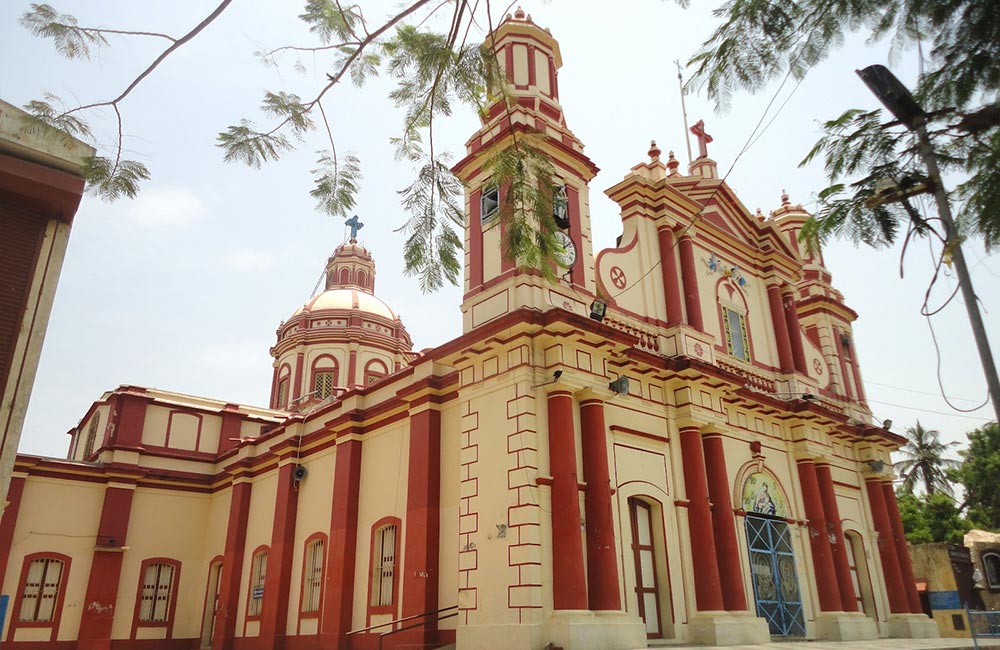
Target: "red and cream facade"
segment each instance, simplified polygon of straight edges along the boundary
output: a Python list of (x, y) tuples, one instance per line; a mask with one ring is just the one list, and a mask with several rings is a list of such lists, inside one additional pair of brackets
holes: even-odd
[[(821, 256), (800, 249), (795, 235), (808, 214), (787, 200), (769, 216), (750, 214), (703, 154), (685, 174), (656, 148), (606, 193), (622, 207), (620, 246), (592, 254), (588, 192), (597, 169), (567, 126), (558, 95), (559, 48), (552, 36), (518, 11), (496, 30), (497, 53), (513, 94), (512, 109), (490, 108), (454, 171), (467, 185), (464, 334), (416, 355), (397, 315), (374, 295), (374, 260), (354, 240), (338, 248), (327, 264), (327, 289), (279, 326), (269, 409), (128, 386), (106, 393), (74, 428), (68, 460), (19, 456), (0, 534), (2, 590), (13, 597), (5, 640), (15, 648), (305, 648), (427, 647), (613, 649), (644, 648), (651, 637), (722, 645), (766, 642), (772, 636), (836, 639), (936, 636), (936, 627), (920, 610), (892, 485), (889, 455), (903, 440), (870, 422), (851, 336), (854, 315), (833, 287)], [(573, 246), (552, 281), (499, 255), (504, 219), (493, 213), (506, 188), (490, 184), (484, 156), (528, 132), (542, 132), (556, 172), (560, 228)], [(609, 305), (602, 322), (589, 316), (597, 297)]]

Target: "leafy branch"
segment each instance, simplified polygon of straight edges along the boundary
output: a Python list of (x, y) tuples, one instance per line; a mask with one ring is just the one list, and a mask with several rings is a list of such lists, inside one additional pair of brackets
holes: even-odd
[(138, 191), (139, 181), (150, 178), (148, 170), (141, 162), (122, 159), (123, 128), (119, 104), (172, 53), (195, 37), (217, 18), (233, 0), (223, 0), (216, 9), (185, 35), (178, 39), (154, 32), (137, 32), (80, 27), (74, 17), (59, 13), (48, 5), (33, 4), (32, 9), (21, 17), (20, 22), (34, 34), (55, 39), (57, 51), (69, 58), (89, 58), (91, 44), (98, 47), (108, 46), (104, 33), (161, 37), (171, 41), (170, 45), (114, 99), (83, 105), (64, 111), (56, 111), (52, 105), (55, 98), (49, 94), (45, 102), (36, 100), (26, 105), (25, 109), (37, 119), (55, 128), (73, 127), (76, 134), (86, 137), (91, 136), (89, 127), (81, 129), (84, 120), (71, 116), (84, 110), (110, 106), (114, 110), (117, 121), (117, 142), (113, 161), (109, 158), (96, 156), (85, 161), (84, 174), (90, 190), (109, 201), (125, 196), (132, 198)]

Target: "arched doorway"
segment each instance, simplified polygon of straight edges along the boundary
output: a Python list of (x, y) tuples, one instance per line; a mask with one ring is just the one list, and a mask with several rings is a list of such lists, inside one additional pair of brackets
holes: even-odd
[(805, 636), (805, 630), (801, 592), (799, 588), (791, 535), (788, 524), (782, 520), (761, 515), (747, 514), (745, 521), (749, 553), (749, 559), (757, 613), (767, 621), (772, 636), (794, 637)]
[(746, 513), (745, 522), (749, 561), (757, 615), (766, 620), (772, 636), (791, 637), (805, 637), (804, 614), (796, 567), (791, 531), (785, 518), (789, 516), (786, 497), (774, 477), (765, 470), (749, 473), (743, 483), (741, 502)]

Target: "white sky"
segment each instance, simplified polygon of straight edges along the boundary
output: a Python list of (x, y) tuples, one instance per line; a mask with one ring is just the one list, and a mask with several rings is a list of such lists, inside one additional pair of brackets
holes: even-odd
[[(272, 376), (269, 353), (277, 325), (309, 297), (330, 252), (346, 238), (343, 224), (316, 211), (309, 193), (315, 151), (325, 146), (318, 132), (293, 153), (259, 171), (223, 162), (214, 136), (244, 116), (268, 124), (255, 110), (265, 90), (289, 90), (310, 98), (323, 83), (329, 64), (321, 56), (302, 58), (310, 73), (296, 74), (291, 57), (281, 70), (263, 68), (251, 53), (287, 44), (314, 45), (298, 18), (303, 1), (237, 0), (217, 22), (171, 57), (122, 104), (128, 154), (148, 165), (153, 176), (137, 199), (109, 205), (87, 195), (76, 218), (21, 443), (22, 453), (63, 456), (69, 442), (65, 434), (102, 392), (123, 384), (137, 384), (255, 405), (267, 404)], [(591, 184), (592, 219), (597, 249), (613, 246), (621, 227), (617, 207), (602, 192), (644, 159), (651, 139), (686, 161), (674, 59), (686, 60), (716, 26), (707, 2), (686, 11), (662, 0), (555, 1), (524, 3), (524, 9), (560, 41), (564, 64), (558, 82), (567, 122), (602, 171)], [(899, 433), (917, 420), (953, 441), (993, 418), (990, 406), (965, 415), (951, 411), (939, 395), (935, 354), (926, 320), (918, 314), (932, 269), (927, 244), (922, 240), (909, 247), (905, 279), (899, 279), (899, 249), (881, 252), (834, 241), (824, 252), (836, 285), (859, 315), (854, 334), (870, 404), (878, 420), (890, 418)], [(411, 165), (394, 162), (388, 139), (399, 132), (402, 116), (385, 98), (392, 82), (377, 79), (364, 88), (338, 87), (325, 103), (340, 152), (358, 152), (365, 176), (356, 211), (366, 225), (358, 237), (377, 257), (377, 294), (400, 313), (417, 349), (439, 345), (461, 333), (460, 288), (451, 287), (429, 296), (420, 295), (417, 279), (402, 277), (402, 237), (392, 231), (404, 222), (396, 191), (410, 184)], [(850, 107), (872, 108), (877, 105), (853, 71), (868, 64), (887, 62), (887, 45), (868, 48), (859, 34), (803, 82), (785, 104), (793, 83), (783, 88), (764, 122), (768, 129), (737, 162), (728, 180), (751, 211), (776, 209), (782, 189), (808, 208), (825, 182), (821, 166), (796, 167), (818, 136), (818, 124)], [(68, 62), (16, 23), (29, 1), (0, 2), (0, 97), (19, 106), (47, 91), (84, 103), (113, 98), (163, 49), (165, 42), (110, 37), (113, 45), (89, 62)], [(81, 25), (185, 33), (217, 4), (196, 0), (161, 2), (54, 0), (56, 9), (76, 15)], [(956, 404), (969, 409), (984, 401), (987, 390), (963, 306), (959, 298), (932, 321), (941, 347), (941, 380)], [(718, 116), (703, 95), (686, 98), (690, 123), (702, 118), (715, 140), (709, 150), (723, 173), (732, 165), (777, 89), (776, 83), (757, 96), (736, 94), (731, 112)], [(1000, 353), (1000, 262), (974, 240), (965, 247), (995, 353)], [(478, 122), (472, 110), (461, 107), (436, 127), (437, 146), (461, 155)], [(909, 51), (892, 65), (906, 84), (914, 83), (917, 53)], [(113, 140), (113, 124), (106, 114), (89, 116), (103, 145)], [(946, 276), (931, 303), (938, 304), (956, 285)], [(370, 10), (369, 25), (390, 12)]]

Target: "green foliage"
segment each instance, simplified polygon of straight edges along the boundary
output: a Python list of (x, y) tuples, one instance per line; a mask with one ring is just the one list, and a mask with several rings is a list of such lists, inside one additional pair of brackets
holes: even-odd
[(57, 51), (68, 59), (90, 59), (91, 47), (99, 48), (108, 46), (108, 42), (98, 30), (79, 28), (77, 19), (71, 15), (58, 13), (52, 6), (45, 4), (32, 4), (31, 9), (19, 18), (19, 23), (37, 37), (53, 39)]
[(335, 38), (341, 41), (356, 40), (355, 30), (361, 20), (360, 8), (355, 5), (349, 5), (345, 7), (335, 0), (307, 0), (304, 12), (298, 17), (309, 26), (310, 31), (318, 36), (323, 44), (330, 44)]
[(461, 269), (460, 259), (463, 243), (456, 229), (464, 226), (463, 199), (463, 185), (449, 170), (447, 156), (442, 156), (437, 160), (426, 159), (413, 183), (399, 192), (404, 208), (410, 216), (401, 229), (407, 237), (404, 246), (404, 272), (409, 276), (418, 276), (422, 292), (434, 291), (441, 288), (445, 280), (456, 285)]
[(919, 497), (911, 493), (900, 493), (898, 499), (900, 512), (907, 541), (913, 544), (934, 543), (944, 543), (962, 544), (964, 535), (975, 526), (970, 521), (962, 517), (953, 500), (949, 497), (940, 493)]
[(907, 443), (898, 451), (905, 458), (894, 466), (904, 480), (900, 490), (911, 495), (919, 481), (926, 495), (931, 496), (938, 492), (950, 495), (954, 492), (947, 476), (947, 471), (958, 467), (960, 463), (943, 457), (947, 450), (958, 443), (944, 443), (940, 442), (940, 432), (933, 429), (926, 429), (917, 421), (915, 426), (906, 428)]
[(317, 162), (319, 166), (312, 171), (315, 178), (314, 187), (310, 192), (311, 196), (317, 200), (317, 208), (323, 212), (332, 216), (346, 217), (355, 206), (355, 199), (362, 177), (359, 158), (354, 153), (349, 153), (340, 160), (332, 152), (321, 151)]
[(133, 198), (138, 194), (140, 181), (147, 180), (151, 177), (145, 165), (137, 161), (127, 160), (119, 160), (113, 161), (108, 157), (94, 156), (85, 159), (83, 172), (86, 180), (88, 191), (97, 195), (105, 201), (114, 201), (122, 197)]
[(295, 148), (285, 135), (280, 133), (266, 133), (258, 131), (253, 122), (243, 118), (239, 126), (231, 126), (217, 136), (217, 146), (224, 150), (224, 161), (229, 162), (238, 161), (258, 169), (266, 162), (279, 159), (281, 154)]
[[(843, 43), (846, 33), (867, 32), (871, 42), (887, 37), (892, 39), (891, 57), (918, 42), (932, 41), (923, 75), (915, 94), (924, 109), (938, 120), (951, 119), (981, 101), (996, 101), (1000, 88), (1000, 20), (993, 0), (729, 0), (714, 12), (723, 21), (690, 62), (696, 70), (689, 84), (704, 87), (719, 109), (727, 109), (736, 90), (759, 91), (776, 79), (802, 79), (810, 69)], [(804, 164), (821, 154), (832, 185), (820, 193), (820, 210), (801, 232), (804, 240), (813, 246), (833, 234), (875, 246), (892, 244), (902, 231), (929, 234), (928, 221), (906, 200), (883, 204), (874, 199), (888, 188), (906, 185), (923, 166), (914, 160), (910, 135), (891, 132), (880, 126), (880, 113), (853, 109), (824, 124), (825, 136), (807, 156)], [(967, 232), (981, 235), (988, 247), (1000, 242), (1000, 119), (972, 131), (950, 128), (933, 131), (943, 167), (966, 176), (951, 199), (957, 202), (958, 222)]]
[(502, 243), (503, 254), (521, 266), (537, 269), (550, 280), (555, 278), (555, 267), (550, 262), (561, 249), (555, 237), (556, 226), (553, 216), (553, 203), (552, 180), (556, 175), (550, 159), (545, 152), (545, 136), (534, 132), (527, 132), (517, 137), (512, 144), (489, 152), (485, 167), (493, 183), (502, 188), (503, 200), (500, 211), (500, 218), (505, 224), (505, 237)]
[(968, 517), (979, 526), (994, 530), (1000, 530), (1000, 490), (997, 485), (1000, 480), (1000, 426), (995, 421), (968, 433), (968, 448), (959, 452), (963, 460), (961, 466), (951, 474), (964, 488)]
[[(366, 22), (361, 4), (346, 4), (336, 0), (307, 0), (300, 18), (320, 44), (311, 48), (289, 45), (254, 53), (267, 66), (277, 66), (282, 52), (311, 52), (318, 65), (327, 69), (325, 84), (310, 101), (284, 91), (266, 91), (259, 110), (271, 124), (259, 128), (254, 120), (244, 119), (220, 132), (216, 140), (225, 160), (258, 168), (292, 150), (322, 123), (330, 146), (319, 155), (312, 195), (322, 213), (343, 217), (354, 209), (362, 177), (360, 163), (353, 153), (337, 159), (334, 130), (324, 114), (323, 97), (346, 77), (357, 87), (384, 72), (396, 81), (388, 99), (405, 111), (402, 133), (392, 140), (398, 159), (414, 163), (416, 180), (399, 193), (407, 218), (398, 230), (406, 234), (404, 252), (406, 273), (419, 277), (423, 291), (439, 289), (445, 281), (457, 284), (461, 269), (464, 188), (447, 166), (448, 157), (434, 150), (434, 119), (450, 116), (457, 106), (464, 105), (483, 115), (487, 105), (502, 101), (509, 109), (510, 99), (495, 55), (483, 46), (465, 41), (472, 28), (480, 25), (475, 12), (485, 10), (464, 0), (454, 3), (432, 3), (428, 0), (412, 0), (377, 27)], [(80, 27), (74, 17), (60, 14), (47, 5), (32, 5), (20, 23), (40, 37), (52, 38), (60, 52), (70, 57), (88, 58), (92, 47), (108, 46), (105, 34), (164, 37), (174, 43), (115, 99), (61, 111), (53, 108), (53, 97), (29, 106), (39, 123), (86, 136), (90, 130), (76, 112), (103, 106), (113, 107), (120, 121), (116, 155), (94, 158), (88, 164), (88, 179), (96, 192), (107, 200), (134, 195), (149, 172), (138, 162), (121, 160), (122, 126), (118, 103), (172, 51), (195, 36), (227, 7), (225, 2), (186, 35), (178, 39), (165, 34)], [(540, 269), (546, 277), (554, 278), (554, 254), (557, 250), (552, 213), (552, 167), (545, 153), (545, 136), (540, 133), (518, 133), (491, 151), (486, 165), (494, 181), (505, 188), (501, 217), (505, 225), (504, 255), (520, 264)], [(425, 26), (429, 18), (447, 6), (454, 10), (447, 33), (437, 33)], [(300, 57), (295, 63), (296, 70), (305, 71)]]
[(59, 101), (57, 97), (49, 93), (45, 93), (45, 101), (33, 100), (23, 106), (24, 110), (28, 112), (34, 122), (29, 128), (35, 128), (46, 129), (50, 132), (57, 133), (80, 138), (88, 141), (92, 140), (92, 134), (89, 126), (86, 122), (75, 115), (57, 109), (52, 105)]

